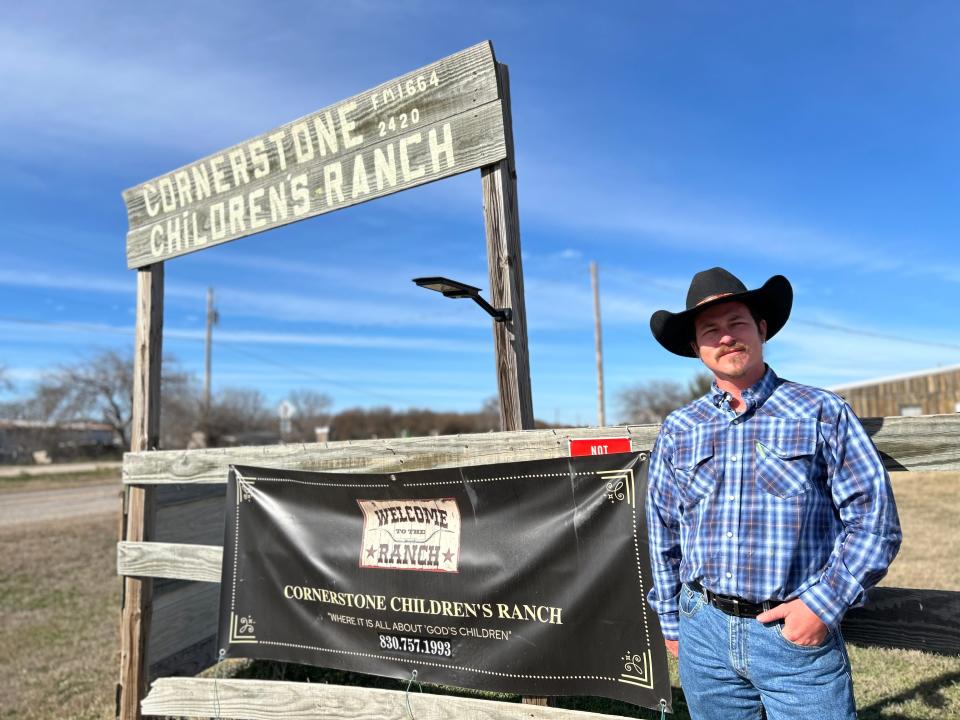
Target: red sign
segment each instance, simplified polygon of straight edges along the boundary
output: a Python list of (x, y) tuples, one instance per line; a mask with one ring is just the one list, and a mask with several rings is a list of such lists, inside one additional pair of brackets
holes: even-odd
[(613, 438), (596, 438), (574, 439), (570, 439), (570, 456), (604, 455), (618, 453), (624, 453), (631, 452), (631, 438), (621, 437)]

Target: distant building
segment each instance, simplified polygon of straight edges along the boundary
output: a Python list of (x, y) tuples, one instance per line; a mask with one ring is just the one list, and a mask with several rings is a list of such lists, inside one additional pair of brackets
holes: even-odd
[(832, 387), (829, 389), (843, 397), (860, 417), (910, 416), (953, 413), (960, 412), (960, 365), (880, 378)]
[(30, 464), (35, 460), (35, 453), (42, 453), (55, 460), (64, 460), (82, 457), (96, 457), (120, 452), (120, 438), (112, 427), (106, 424), (86, 421), (55, 423), (27, 420), (0, 419), (0, 463)]

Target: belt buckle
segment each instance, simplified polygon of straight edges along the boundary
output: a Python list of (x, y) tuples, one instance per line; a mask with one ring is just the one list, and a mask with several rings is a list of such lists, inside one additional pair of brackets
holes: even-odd
[(731, 597), (730, 599), (732, 603), (733, 608), (732, 615), (736, 617), (741, 617), (740, 610), (740, 605), (739, 598), (735, 597)]

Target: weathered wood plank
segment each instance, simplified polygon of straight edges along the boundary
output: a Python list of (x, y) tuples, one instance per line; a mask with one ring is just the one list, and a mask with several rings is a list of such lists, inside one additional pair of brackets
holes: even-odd
[[(309, 470), (365, 472), (390, 472), (562, 457), (568, 454), (568, 439), (594, 437), (630, 437), (633, 450), (650, 450), (659, 428), (655, 425), (594, 427), (393, 439), (346, 441), (315, 444), (264, 446), (126, 454), (124, 459), (123, 480), (129, 484), (224, 483), (230, 463)], [(881, 453), (888, 468), (892, 470), (935, 471), (960, 470), (960, 414), (904, 418), (866, 419), (864, 423)]]
[(502, 430), (532, 429), (534, 424), (523, 279), (516, 172), (514, 162), (508, 71), (506, 65), (498, 64), (498, 68), (508, 153), (506, 158), (495, 164), (482, 168), (481, 173), (491, 304), (497, 308), (511, 308), (511, 320), (504, 322), (492, 321), (501, 423)]
[[(960, 628), (955, 621), (960, 615), (960, 592), (881, 587), (870, 590), (867, 606), (850, 611), (843, 623), (843, 630), (848, 640), (859, 644), (922, 650), (953, 655), (960, 654)], [(118, 547), (118, 573), (167, 578), (173, 578), (218, 583), (221, 575), (222, 547), (202, 545), (181, 545), (162, 543), (121, 543)]]
[(597, 437), (631, 437), (633, 450), (650, 450), (659, 427), (652, 425), (638, 425), (601, 428), (575, 428), (391, 439), (346, 441), (312, 444), (263, 446), (125, 454), (123, 469), (123, 482), (132, 484), (225, 483), (229, 464), (240, 464), (304, 470), (366, 472), (376, 473), (486, 464), (563, 457), (568, 455), (569, 438)]
[(916, 417), (892, 417), (863, 419), (863, 424), (882, 456), (888, 470), (939, 471), (960, 470), (960, 413), (943, 415), (932, 415)]
[(485, 42), (150, 181), (124, 192), (130, 228), (127, 239), (128, 266), (135, 267), (188, 253), (496, 162), (506, 154), (492, 46)]
[[(858, 644), (906, 649), (915, 649), (950, 655), (960, 655), (960, 628), (955, 621), (960, 615), (960, 592), (883, 587), (870, 590), (867, 606), (850, 611), (843, 622), (843, 631), (848, 640)], [(121, 543), (118, 547), (118, 573), (219, 583), (221, 574), (222, 547), (199, 545), (180, 545), (161, 543)]]
[[(225, 515), (225, 506), (224, 493), (219, 493), (219, 497), (212, 497), (188, 503), (178, 504), (174, 506), (162, 507), (157, 510), (157, 520), (153, 539), (159, 542), (197, 544), (203, 545), (220, 544), (223, 538)], [(219, 489), (223, 486), (198, 485), (193, 487), (211, 487)]]
[(843, 620), (842, 629), (846, 640), (857, 644), (904, 649), (913, 649), (953, 656), (960, 655), (960, 592), (916, 589), (878, 587), (869, 590), (867, 606), (850, 611)]
[[(164, 282), (164, 268), (161, 262), (137, 271), (136, 318), (132, 398), (131, 447), (132, 452), (148, 451), (159, 444)], [(140, 717), (139, 704), (147, 689), (147, 639), (151, 626), (152, 587), (149, 579), (127, 577), (124, 581), (121, 609), (120, 675), (117, 690), (117, 716), (122, 720), (135, 720)], [(155, 517), (154, 488), (130, 486), (126, 491), (121, 537), (129, 542), (140, 542), (151, 538)]]
[(225, 488), (207, 485), (189, 484), (185, 485), (167, 485), (157, 488), (155, 500), (158, 511), (174, 508), (178, 506), (193, 504), (204, 500), (215, 499), (223, 500), (225, 496)]
[(209, 636), (178, 652), (149, 665), (149, 677), (151, 682), (161, 677), (186, 676), (194, 676), (216, 663), (218, 651), (216, 636)]
[(204, 582), (191, 582), (154, 598), (153, 615), (147, 647), (147, 665), (154, 666), (217, 634), (217, 625), (219, 594), (219, 584)]
[(608, 715), (471, 698), (466, 698), (370, 688), (319, 684), (254, 680), (223, 680), (192, 678), (161, 678), (154, 683), (143, 705), (144, 715), (165, 716), (219, 717), (252, 720), (313, 720), (320, 717), (330, 720), (408, 720), (407, 701), (416, 720), (446, 720), (450, 718), (470, 718), (474, 720), (623, 720), (622, 716)]
[(177, 579), (219, 583), (221, 578), (221, 570), (223, 550), (222, 546), (152, 542), (120, 542), (117, 547), (117, 570), (119, 575), (129, 576)]

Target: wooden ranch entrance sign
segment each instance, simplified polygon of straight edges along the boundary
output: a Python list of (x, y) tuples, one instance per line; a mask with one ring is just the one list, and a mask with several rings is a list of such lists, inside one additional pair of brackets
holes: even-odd
[[(137, 270), (137, 312), (131, 446), (132, 453), (158, 449), (165, 260), (477, 168), (481, 175), (491, 305), (512, 310), (509, 322), (492, 322), (502, 430), (512, 431), (533, 428), (522, 267), (507, 65), (496, 62), (491, 44), (487, 41), (123, 192), (128, 216), (127, 265)], [(192, 582), (184, 586), (180, 573), (162, 575), (181, 579), (159, 584), (155, 591), (148, 573), (124, 571), (121, 626), (121, 661), (117, 716), (137, 719), (148, 681), (159, 675), (195, 673), (213, 661), (196, 627), (207, 624), (206, 609), (181, 607), (180, 597), (208, 598), (208, 588)], [(170, 508), (181, 506), (184, 520), (197, 504), (217, 500), (184, 486), (158, 496), (149, 484), (129, 482), (123, 503), (122, 546), (176, 538)], [(189, 464), (198, 451), (182, 451), (182, 461)]]
[(507, 157), (502, 107), (492, 46), (485, 42), (126, 191), (124, 197), (130, 222), (127, 243), (128, 268), (140, 267), (494, 163)]

